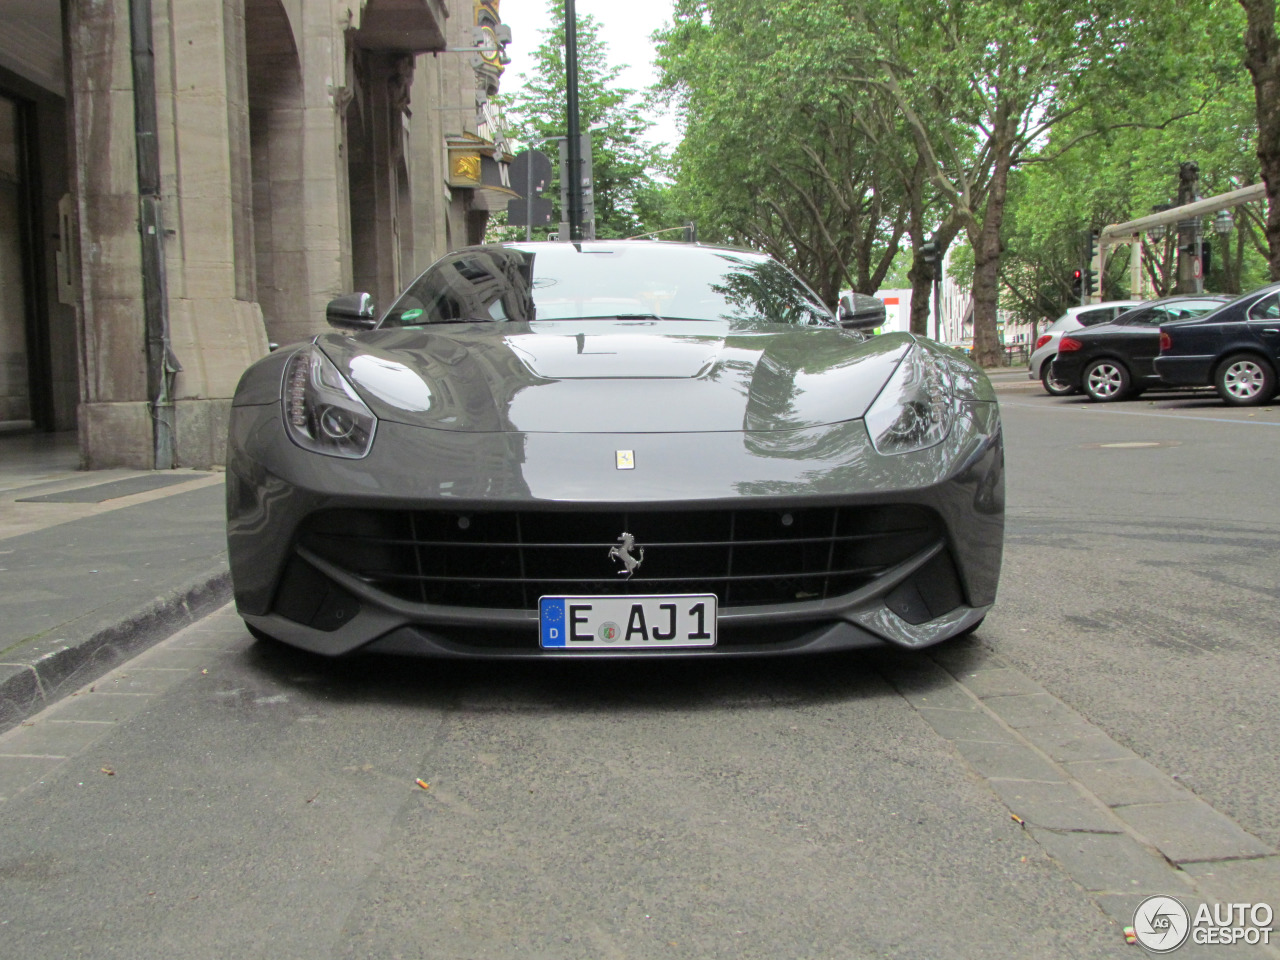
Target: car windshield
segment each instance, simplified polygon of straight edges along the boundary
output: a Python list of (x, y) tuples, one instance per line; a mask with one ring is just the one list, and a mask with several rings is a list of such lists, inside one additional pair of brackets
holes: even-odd
[(685, 320), (742, 320), (799, 325), (833, 325), (834, 317), (811, 290), (779, 263), (760, 254), (671, 244), (622, 242), (570, 244), (548, 243), (464, 249), (444, 257), (419, 277), (391, 307), (381, 321), (382, 328), (479, 321), (536, 321), (604, 319)]

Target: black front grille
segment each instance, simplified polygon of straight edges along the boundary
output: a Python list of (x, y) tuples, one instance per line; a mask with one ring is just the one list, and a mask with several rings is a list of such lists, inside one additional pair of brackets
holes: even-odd
[[(299, 545), (382, 591), (408, 601), (450, 606), (534, 610), (540, 596), (566, 595), (715, 593), (722, 608), (815, 600), (849, 593), (941, 538), (941, 524), (932, 510), (912, 505), (784, 509), (735, 509), (684, 511), (417, 511), (331, 510), (310, 516), (300, 532)], [(634, 536), (630, 557), (643, 560), (630, 579), (619, 574), (624, 564), (609, 554), (624, 532)]]

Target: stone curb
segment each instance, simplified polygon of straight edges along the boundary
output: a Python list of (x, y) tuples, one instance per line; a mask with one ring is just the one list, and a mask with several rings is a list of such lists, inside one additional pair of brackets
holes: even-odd
[(230, 574), (223, 562), (178, 588), (137, 607), (112, 622), (83, 628), (88, 632), (76, 637), (76, 622), (52, 650), (39, 643), (28, 654), (0, 662), (0, 734), (77, 689), (110, 671), (116, 666), (228, 603), (232, 594)]
[[(1277, 907), (1272, 890), (1280, 890), (1280, 855), (1165, 774), (1116, 742), (1074, 710), (984, 647), (945, 645), (929, 652), (930, 659), (909, 661), (889, 653), (886, 679), (934, 731), (948, 742), (1066, 874), (1091, 894), (1104, 912), (1120, 926), (1130, 925), (1135, 907), (1146, 894), (1197, 896), (1207, 902), (1244, 901), (1250, 894)], [(1269, 947), (1257, 947), (1251, 955), (1280, 957), (1275, 940)], [(1202, 951), (1188, 943), (1179, 956), (1198, 957)]]
[(1023, 381), (993, 379), (991, 382), (994, 390), (998, 393), (1011, 392), (1025, 392), (1038, 391), (1044, 395), (1043, 385), (1038, 381), (1029, 380)]

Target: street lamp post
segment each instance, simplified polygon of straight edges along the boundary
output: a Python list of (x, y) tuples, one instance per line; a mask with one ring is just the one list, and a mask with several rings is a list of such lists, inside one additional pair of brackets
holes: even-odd
[(581, 154), (578, 81), (578, 65), (575, 0), (565, 0), (565, 37), (567, 132), (567, 163), (570, 178), (568, 182), (568, 208), (569, 240), (579, 242), (583, 237)]

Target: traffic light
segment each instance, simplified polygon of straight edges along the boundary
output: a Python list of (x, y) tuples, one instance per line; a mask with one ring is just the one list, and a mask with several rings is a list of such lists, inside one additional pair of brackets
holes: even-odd
[(1071, 284), (1071, 293), (1074, 299), (1079, 300), (1082, 292), (1082, 280), (1083, 274), (1081, 269), (1074, 269)]
[(1097, 268), (1099, 261), (1099, 235), (1097, 231), (1090, 231), (1087, 267), (1084, 278), (1084, 291), (1086, 296), (1091, 296), (1100, 290), (1099, 274)]

